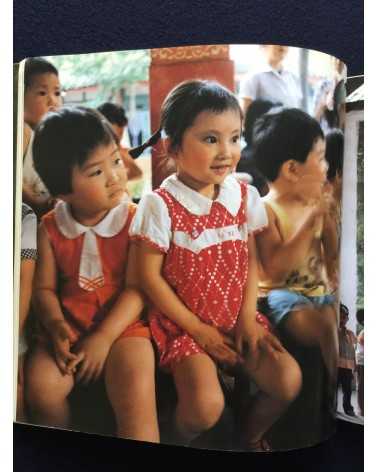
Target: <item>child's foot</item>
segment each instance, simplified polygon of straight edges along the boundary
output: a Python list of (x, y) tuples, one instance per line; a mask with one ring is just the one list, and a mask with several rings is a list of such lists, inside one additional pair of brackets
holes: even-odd
[(344, 411), (346, 415), (353, 417), (357, 416), (356, 415), (354, 411), (353, 407), (344, 408)]
[(270, 445), (267, 440), (263, 438), (259, 440), (254, 442), (248, 442), (246, 445), (246, 449), (250, 452), (272, 452), (272, 449)]

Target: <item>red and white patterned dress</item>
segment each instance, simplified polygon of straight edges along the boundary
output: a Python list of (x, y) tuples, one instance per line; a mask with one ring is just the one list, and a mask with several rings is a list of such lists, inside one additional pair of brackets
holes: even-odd
[[(235, 326), (242, 303), (243, 292), (247, 277), (248, 265), (248, 252), (247, 245), (248, 233), (262, 230), (267, 224), (266, 212), (256, 189), (240, 183), (232, 176), (227, 177), (221, 186), (216, 200), (211, 200), (188, 187), (178, 179), (175, 174), (166, 179), (158, 190), (144, 196), (140, 202), (130, 230), (131, 238), (145, 241), (164, 253), (163, 276), (184, 304), (204, 322), (217, 328), (224, 333), (232, 331)], [(178, 362), (187, 356), (205, 352), (185, 331), (154, 307), (149, 313), (150, 329), (160, 354), (160, 366), (168, 368), (174, 362)], [(263, 318), (258, 314), (258, 320), (264, 323)]]

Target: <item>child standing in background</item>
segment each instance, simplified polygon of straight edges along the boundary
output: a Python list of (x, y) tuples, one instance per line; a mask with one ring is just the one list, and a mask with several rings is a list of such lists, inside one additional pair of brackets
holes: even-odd
[(256, 165), (269, 182), (269, 193), (263, 198), (269, 219), (268, 229), (262, 234), (256, 236), (261, 265), (259, 289), (262, 304), (266, 304), (268, 315), (273, 324), (284, 330), (300, 344), (307, 346), (319, 346), (329, 377), (329, 386), (330, 396), (335, 392), (338, 351), (337, 328), (337, 314), (334, 304), (334, 297), (329, 293), (328, 280), (326, 270), (326, 260), (335, 261), (338, 255), (338, 241), (335, 223), (332, 219), (326, 201), (321, 197), (326, 182), (328, 165), (325, 159), (325, 145), (323, 133), (317, 121), (301, 110), (292, 108), (269, 112), (257, 121), (255, 125), (253, 141)]
[(46, 113), (50, 111), (54, 111), (62, 105), (61, 90), (57, 69), (49, 62), (42, 58), (31, 58), (26, 60), (24, 75), (24, 118), (26, 130), (24, 137), (28, 136), (28, 146), (24, 157), (23, 170), (23, 201), (31, 206), (36, 213), (40, 216), (53, 207), (53, 203), (48, 191), (34, 168), (32, 155), (33, 131)]
[(53, 426), (69, 427), (71, 419), (67, 397), (78, 382), (86, 384), (104, 376), (107, 393), (116, 418), (118, 436), (154, 442), (159, 440), (155, 400), (154, 367), (154, 355), (148, 327), (139, 319), (145, 302), (136, 286), (134, 251), (129, 249), (128, 230), (136, 207), (124, 195), (127, 176), (110, 124), (97, 112), (85, 108), (63, 109), (47, 115), (36, 130), (33, 147), (34, 165), (51, 195), (60, 199), (55, 209), (44, 216), (38, 234), (38, 258), (35, 286), (35, 308), (43, 330), (29, 358), (27, 369), (27, 397), (31, 412), (36, 423)]
[(301, 373), (295, 361), (268, 330), (262, 316), (256, 313), (257, 275), (257, 259), (254, 234), (263, 230), (267, 222), (265, 211), (256, 189), (237, 182), (231, 175), (240, 157), (240, 142), (242, 115), (236, 96), (216, 82), (195, 80), (182, 83), (172, 90), (164, 101), (161, 113), (161, 129), (168, 135), (165, 143), (169, 156), (175, 161), (177, 172), (166, 179), (158, 190), (142, 197), (130, 234), (138, 241), (138, 266), (143, 287), (153, 304), (149, 317), (151, 332), (158, 349), (161, 367), (171, 372), (174, 378), (178, 397), (175, 419), (176, 430), (184, 442), (189, 442), (216, 424), (224, 408), (224, 399), (217, 373), (217, 365), (237, 366), (258, 384), (260, 391), (244, 415), (243, 448), (261, 451), (269, 450), (264, 435), (298, 394), (301, 384)]
[(122, 138), (128, 122), (124, 108), (119, 105), (110, 102), (106, 102), (98, 107), (98, 111), (103, 114), (110, 123), (117, 139), (123, 161), (128, 173), (128, 180), (137, 179), (143, 176), (142, 171), (134, 161), (132, 157), (128, 154), (128, 149), (122, 146)]

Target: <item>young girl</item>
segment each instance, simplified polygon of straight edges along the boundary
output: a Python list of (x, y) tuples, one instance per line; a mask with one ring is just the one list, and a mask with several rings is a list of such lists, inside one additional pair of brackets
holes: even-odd
[(134, 253), (132, 248), (128, 251), (128, 229), (136, 208), (125, 197), (126, 172), (110, 126), (97, 112), (83, 108), (59, 110), (48, 115), (36, 130), (33, 149), (35, 167), (52, 196), (61, 199), (54, 210), (44, 216), (38, 234), (39, 259), (37, 265), (35, 287), (35, 307), (44, 330), (29, 359), (27, 371), (27, 398), (34, 421), (45, 425), (65, 427), (70, 426), (70, 412), (67, 397), (77, 382), (87, 383), (95, 381), (103, 374), (108, 395), (115, 414), (119, 436), (155, 442), (159, 440), (155, 403), (154, 357), (149, 330), (139, 319), (144, 301), (136, 288)]
[(217, 374), (217, 364), (240, 366), (257, 384), (260, 390), (247, 414), (243, 440), (245, 447), (255, 450), (268, 450), (263, 435), (285, 410), (298, 393), (301, 385), (301, 374), (296, 362), (282, 347), (276, 338), (265, 329), (262, 317), (256, 315), (257, 272), (254, 233), (262, 230), (268, 221), (256, 189), (240, 184), (230, 175), (240, 158), (240, 140), (242, 116), (236, 97), (218, 83), (196, 80), (182, 83), (172, 90), (165, 100), (161, 114), (161, 129), (167, 134), (166, 145), (169, 155), (176, 162), (177, 172), (166, 179), (158, 190), (145, 196), (140, 203), (130, 234), (138, 241), (138, 265), (143, 286), (153, 305), (150, 314), (150, 328), (159, 352), (161, 367), (172, 372), (178, 396), (178, 403), (175, 415), (176, 428), (183, 441), (189, 442), (202, 432), (212, 427), (218, 421), (224, 407), (224, 400)]

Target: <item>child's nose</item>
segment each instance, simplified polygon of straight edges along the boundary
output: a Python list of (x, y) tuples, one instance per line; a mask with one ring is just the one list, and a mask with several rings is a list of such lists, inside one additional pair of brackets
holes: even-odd
[(229, 143), (225, 142), (220, 144), (219, 153), (219, 158), (227, 158), (231, 156), (232, 155), (231, 150), (231, 146)]

